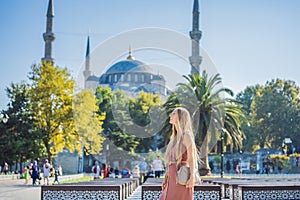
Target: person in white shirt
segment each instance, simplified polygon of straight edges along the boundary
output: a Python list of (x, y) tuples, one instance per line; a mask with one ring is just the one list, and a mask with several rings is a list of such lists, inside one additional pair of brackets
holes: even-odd
[(49, 181), (50, 171), (51, 166), (49, 162), (48, 163), (48, 159), (46, 159), (44, 164), (43, 166), (43, 170), (44, 184), (45, 184), (49, 185)]
[(100, 167), (98, 161), (95, 161), (95, 165), (92, 167), (92, 171), (94, 176), (94, 180), (99, 179), (100, 173)]
[(163, 169), (163, 164), (161, 160), (160, 161), (160, 156), (157, 156), (157, 157), (152, 163), (155, 174), (155, 178), (160, 178), (161, 173)]

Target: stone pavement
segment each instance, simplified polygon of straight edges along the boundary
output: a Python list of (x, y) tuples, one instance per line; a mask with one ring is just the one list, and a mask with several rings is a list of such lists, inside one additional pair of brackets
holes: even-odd
[[(17, 179), (17, 175), (0, 175), (0, 200), (40, 200), (41, 198), (41, 186), (39, 185), (32, 186), (32, 179), (29, 179), (29, 183), (26, 185), (24, 184), (25, 180), (23, 179)], [(61, 176), (59, 177), (59, 181), (63, 181), (70, 180), (82, 177), (85, 175), (83, 174), (78, 174), (74, 175), (67, 175)], [(54, 178), (50, 178), (50, 183), (52, 183)], [(43, 183), (43, 181), (40, 182)]]
[(31, 182), (26, 185), (24, 184), (24, 180), (20, 179), (18, 180), (10, 180), (0, 181), (0, 199), (3, 200), (40, 200), (41, 198), (41, 191), (40, 186), (32, 186)]

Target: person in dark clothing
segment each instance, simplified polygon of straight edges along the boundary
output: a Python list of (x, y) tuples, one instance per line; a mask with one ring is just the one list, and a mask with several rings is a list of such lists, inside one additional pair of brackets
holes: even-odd
[(38, 178), (39, 180), (39, 171), (40, 169), (37, 163), (37, 161), (34, 161), (34, 163), (32, 167), (32, 171), (31, 176), (33, 180), (33, 185), (35, 185), (37, 181)]

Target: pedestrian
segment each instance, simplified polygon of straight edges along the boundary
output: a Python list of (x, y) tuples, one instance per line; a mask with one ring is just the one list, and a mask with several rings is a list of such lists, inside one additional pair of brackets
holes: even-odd
[(46, 159), (44, 164), (43, 167), (43, 171), (44, 185), (47, 185), (45, 184), (49, 185), (49, 178), (51, 174), (51, 166), (48, 160), (49, 159)]
[(103, 178), (107, 178), (108, 176), (108, 166), (104, 163), (102, 164), (103, 170)]
[(54, 185), (56, 181), (58, 185), (59, 183), (59, 182), (58, 178), (60, 174), (59, 173), (59, 169), (56, 169), (55, 172), (54, 176), (54, 180), (53, 185)]
[(115, 178), (119, 178), (119, 170), (117, 166), (114, 171), (115, 177)]
[(32, 166), (32, 174), (31, 172), (32, 175), (31, 176), (33, 180), (33, 185), (35, 185), (36, 184), (38, 179), (39, 179), (39, 173), (40, 169), (37, 163), (37, 161), (34, 161), (33, 165)]
[(107, 167), (107, 178), (112, 178), (113, 177), (112, 172), (113, 174), (113, 169), (109, 164)]
[(60, 164), (58, 167), (59, 175), (62, 176), (63, 174), (62, 170), (62, 166)]
[(145, 182), (145, 177), (147, 173), (148, 164), (146, 163), (145, 158), (142, 158), (141, 162), (139, 163), (140, 177), (139, 183), (141, 184)]
[(93, 167), (92, 166), (93, 177), (94, 175), (94, 180), (99, 179), (100, 173), (100, 167), (98, 161), (95, 161), (95, 163)]
[(8, 164), (5, 162), (4, 164), (3, 171), (6, 176), (9, 170)]
[(236, 169), (235, 169), (237, 174), (240, 174), (239, 166), (240, 165), (236, 164)]
[(24, 184), (27, 184), (28, 182), (29, 177), (30, 175), (29, 170), (30, 172), (29, 165), (27, 165), (24, 169), (22, 173), (23, 173), (23, 175), (25, 182)]
[(160, 178), (161, 173), (163, 169), (163, 164), (161, 160), (159, 154), (156, 159), (152, 162), (153, 168), (155, 175), (154, 177), (156, 178)]
[[(195, 176), (197, 172), (198, 174), (197, 149), (195, 143), (190, 114), (187, 109), (180, 107), (176, 107), (170, 116), (170, 122), (172, 125), (172, 132), (170, 140), (167, 146), (165, 162), (167, 166), (167, 170), (165, 176), (162, 186), (162, 192), (158, 200), (192, 200), (194, 195)], [(191, 175), (185, 183), (177, 183), (176, 179), (177, 177), (177, 170), (184, 166), (188, 166), (188, 169)]]
[(140, 170), (138, 165), (137, 165), (133, 168), (132, 173), (133, 178), (140, 178)]
[(124, 167), (121, 174), (122, 174), (122, 178), (130, 178), (131, 174), (130, 170), (128, 169), (130, 168)]

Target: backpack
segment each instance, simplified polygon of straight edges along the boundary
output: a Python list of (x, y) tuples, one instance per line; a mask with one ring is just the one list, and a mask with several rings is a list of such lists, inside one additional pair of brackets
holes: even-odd
[(97, 171), (97, 166), (94, 166), (93, 170), (93, 174), (94, 172), (96, 175)]

